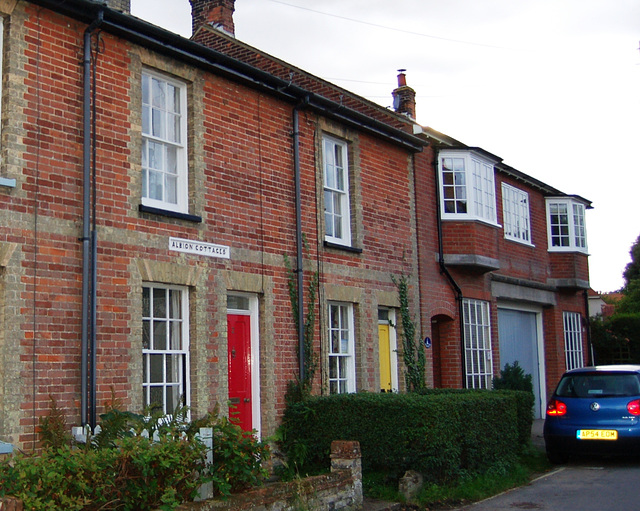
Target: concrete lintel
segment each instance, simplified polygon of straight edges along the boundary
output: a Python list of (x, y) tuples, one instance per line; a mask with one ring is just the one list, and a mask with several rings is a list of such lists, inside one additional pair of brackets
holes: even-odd
[(557, 305), (556, 295), (553, 291), (527, 286), (522, 280), (517, 284), (498, 281), (493, 280), (491, 284), (492, 295), (498, 299), (509, 300), (539, 304), (543, 306), (553, 306)]

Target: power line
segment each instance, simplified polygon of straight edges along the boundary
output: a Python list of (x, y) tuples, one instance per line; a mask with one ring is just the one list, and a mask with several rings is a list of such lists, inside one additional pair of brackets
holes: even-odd
[(280, 0), (269, 0), (271, 2), (315, 13), (356, 23), (383, 29), (421, 37), (468, 45), (481, 47), (485, 47), (504, 50), (512, 50), (514, 49), (501, 46), (462, 40), (438, 36), (417, 32), (411, 31), (364, 21), (344, 16), (329, 13), (288, 3)]

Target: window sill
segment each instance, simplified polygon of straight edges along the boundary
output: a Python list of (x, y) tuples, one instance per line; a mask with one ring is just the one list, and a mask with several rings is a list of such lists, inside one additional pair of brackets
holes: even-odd
[(156, 208), (139, 204), (139, 211), (142, 213), (146, 213), (151, 214), (188, 221), (196, 223), (202, 223), (202, 217), (194, 215)]
[(578, 254), (589, 255), (588, 250), (582, 248), (574, 247), (549, 247), (548, 250), (549, 253), (573, 253)]
[(17, 179), (0, 177), (0, 186), (11, 188), (15, 188), (16, 186), (16, 180)]
[(535, 245), (529, 242), (520, 240), (516, 238), (513, 238), (505, 236), (505, 240), (516, 243), (520, 245), (532, 248), (535, 248)]
[(338, 244), (324, 240), (324, 246), (328, 248), (336, 249), (341, 250), (348, 252), (357, 254), (361, 254), (363, 252), (362, 248), (358, 248), (350, 246)]
[(457, 215), (449, 213), (443, 214), (442, 222), (452, 221), (469, 222), (474, 222), (479, 223), (493, 227), (498, 228), (502, 228), (502, 225), (496, 222), (488, 220), (483, 218), (460, 214)]

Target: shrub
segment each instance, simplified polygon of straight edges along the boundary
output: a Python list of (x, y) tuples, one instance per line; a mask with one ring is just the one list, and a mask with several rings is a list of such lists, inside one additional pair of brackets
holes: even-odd
[(493, 388), (497, 390), (517, 390), (533, 392), (532, 376), (530, 374), (526, 374), (517, 360), (511, 365), (507, 363), (502, 371), (500, 377), (494, 377), (493, 382)]
[[(224, 417), (217, 417), (217, 410), (193, 422), (186, 421), (186, 407), (175, 411), (171, 419), (135, 414), (114, 409), (101, 416), (101, 431), (80, 448), (72, 448), (68, 440), (61, 446), (52, 447), (50, 442), (43, 443), (44, 448), (39, 455), (17, 455), (0, 463), (0, 496), (10, 495), (22, 499), (26, 508), (37, 511), (48, 509), (83, 510), (126, 510), (175, 509), (181, 502), (193, 500), (202, 484), (212, 481), (215, 495), (223, 495), (259, 484), (266, 473), (261, 464), (269, 456), (267, 447), (252, 435), (243, 431)], [(206, 465), (206, 448), (195, 436), (200, 427), (209, 427), (213, 429), (214, 442), (213, 465)], [(49, 436), (48, 429), (59, 431), (59, 418), (45, 423), (44, 432)], [(149, 431), (149, 436), (142, 435), (142, 431)]]

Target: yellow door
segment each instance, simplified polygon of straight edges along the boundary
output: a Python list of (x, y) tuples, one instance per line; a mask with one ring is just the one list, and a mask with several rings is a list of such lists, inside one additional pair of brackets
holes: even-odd
[(393, 388), (392, 385), (391, 358), (390, 333), (390, 325), (388, 324), (379, 324), (379, 349), (380, 371), (380, 384), (382, 392), (391, 392)]

